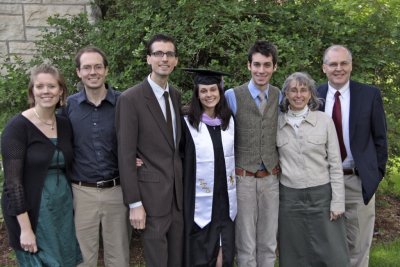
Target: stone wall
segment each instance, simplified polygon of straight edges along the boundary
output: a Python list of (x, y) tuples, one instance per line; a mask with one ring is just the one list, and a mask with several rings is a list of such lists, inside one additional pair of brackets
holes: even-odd
[(0, 0), (0, 63), (12, 55), (18, 55), (24, 60), (30, 60), (33, 56), (35, 52), (35, 48), (34, 41), (39, 39), (42, 36), (40, 30), (47, 26), (47, 17), (57, 14), (63, 16), (72, 16), (84, 12), (88, 14), (93, 21), (95, 17), (95, 11), (92, 7), (91, 0)]

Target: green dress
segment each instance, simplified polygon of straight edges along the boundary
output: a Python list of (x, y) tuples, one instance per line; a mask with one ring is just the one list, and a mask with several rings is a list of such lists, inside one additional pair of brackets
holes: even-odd
[[(73, 205), (71, 188), (65, 175), (64, 162), (64, 157), (61, 151), (56, 150), (54, 154), (44, 182), (36, 232), (36, 240), (38, 247), (38, 252), (34, 254), (28, 252), (17, 250), (16, 255), (19, 263), (21, 267), (39, 267), (43, 266), (60, 267), (72, 267), (77, 265), (82, 262), (82, 257), (78, 242), (76, 238), (73, 214)], [(56, 137), (50, 139), (55, 145), (57, 141)]]

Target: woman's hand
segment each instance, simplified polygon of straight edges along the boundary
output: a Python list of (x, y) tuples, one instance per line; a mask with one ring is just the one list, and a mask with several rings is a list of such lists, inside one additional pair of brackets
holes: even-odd
[(23, 250), (32, 253), (36, 253), (38, 250), (36, 242), (36, 237), (32, 229), (29, 217), (27, 212), (24, 212), (24, 213), (17, 215), (17, 219), (20, 226), (21, 231), (20, 240), (20, 244)]
[(339, 211), (331, 211), (330, 214), (330, 221), (333, 221), (339, 219), (344, 213), (345, 212)]
[(144, 164), (142, 160), (140, 158), (136, 158), (136, 167), (140, 167)]
[(21, 230), (20, 241), (21, 246), (23, 250), (31, 253), (35, 253), (38, 251), (36, 241), (36, 237), (32, 230), (33, 229), (24, 229), (26, 230)]

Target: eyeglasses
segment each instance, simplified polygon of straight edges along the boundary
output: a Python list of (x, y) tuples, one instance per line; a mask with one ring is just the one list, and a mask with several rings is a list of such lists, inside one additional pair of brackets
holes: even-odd
[(92, 66), (90, 65), (85, 65), (80, 68), (81, 71), (86, 73), (90, 73), (94, 68), (94, 70), (96, 73), (101, 73), (106, 68), (103, 65), (99, 64), (97, 65)]
[(343, 62), (339, 62), (338, 64), (338, 62), (326, 63), (324, 64), (326, 65), (331, 69), (337, 69), (340, 65), (340, 67), (344, 68), (348, 67), (351, 63), (352, 62), (344, 61)]
[(168, 58), (172, 58), (176, 56), (176, 53), (172, 51), (162, 52), (164, 51), (154, 51), (156, 52), (152, 52), (151, 55), (155, 57), (160, 58), (164, 57), (165, 54), (167, 57)]

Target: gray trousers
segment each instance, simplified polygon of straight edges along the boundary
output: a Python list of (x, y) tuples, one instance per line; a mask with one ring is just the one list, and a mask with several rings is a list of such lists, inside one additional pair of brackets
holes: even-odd
[(366, 206), (364, 203), (362, 195), (361, 178), (355, 175), (344, 175), (345, 187), (345, 194), (346, 198), (345, 203), (345, 220), (347, 239), (348, 246), (350, 254), (351, 267), (367, 267), (369, 262), (369, 254), (372, 243), (375, 219), (375, 195)]
[(237, 261), (238, 267), (248, 267), (252, 266), (265, 267), (273, 267), (276, 256), (277, 238), (279, 203), (279, 182), (276, 175), (272, 175), (262, 178), (257, 178), (246, 176), (236, 176), (237, 180), (237, 212), (235, 232), (235, 241), (237, 252)]

